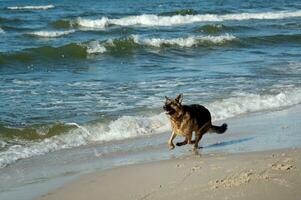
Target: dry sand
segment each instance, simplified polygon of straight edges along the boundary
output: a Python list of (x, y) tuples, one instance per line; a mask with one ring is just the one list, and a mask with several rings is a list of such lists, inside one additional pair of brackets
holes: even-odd
[(187, 200), (204, 199), (254, 199), (258, 200), (262, 199), (287, 200), (301, 198), (301, 149), (288, 149), (281, 150), (236, 154), (227, 154), (193, 155), (186, 157), (151, 163), (127, 166), (94, 173), (85, 176), (80, 179), (41, 197), (42, 200), (84, 199), (123, 200), (160, 200), (183, 199)]

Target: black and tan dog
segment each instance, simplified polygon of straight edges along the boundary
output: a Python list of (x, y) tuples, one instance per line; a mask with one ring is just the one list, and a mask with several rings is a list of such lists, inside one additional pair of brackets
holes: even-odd
[[(176, 143), (177, 146), (180, 146), (188, 144), (194, 144), (194, 149), (197, 149), (199, 142), (204, 134), (207, 132), (215, 132), (221, 134), (225, 132), (227, 128), (227, 124), (223, 124), (222, 126), (216, 126), (212, 125), (211, 120), (211, 115), (208, 109), (201, 105), (196, 104), (188, 105), (182, 105), (183, 95), (181, 94), (174, 99), (166, 97), (166, 101), (163, 107), (167, 114), (170, 118), (172, 129), (172, 133), (168, 143), (170, 149), (174, 149), (173, 141), (177, 134), (185, 137), (185, 141)], [(192, 140), (192, 135), (195, 131), (195, 138), (196, 139)]]

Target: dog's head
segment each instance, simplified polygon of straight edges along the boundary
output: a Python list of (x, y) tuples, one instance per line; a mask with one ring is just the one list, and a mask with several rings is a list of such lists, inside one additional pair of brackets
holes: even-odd
[(164, 111), (165, 109), (166, 114), (167, 114), (171, 116), (177, 116), (181, 114), (182, 110), (182, 104), (181, 104), (183, 99), (183, 95), (181, 94), (180, 94), (174, 99), (170, 99), (172, 98), (164, 97), (166, 98), (165, 105), (163, 107)]

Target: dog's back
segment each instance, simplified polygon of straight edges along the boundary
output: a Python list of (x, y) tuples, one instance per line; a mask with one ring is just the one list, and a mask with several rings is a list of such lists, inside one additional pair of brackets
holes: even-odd
[(209, 110), (203, 106), (198, 104), (193, 104), (191, 105), (183, 105), (182, 109), (183, 109), (184, 112), (189, 114), (191, 119), (194, 120), (196, 120), (197, 124), (198, 127), (200, 128), (206, 123), (209, 121), (211, 122), (211, 116)]

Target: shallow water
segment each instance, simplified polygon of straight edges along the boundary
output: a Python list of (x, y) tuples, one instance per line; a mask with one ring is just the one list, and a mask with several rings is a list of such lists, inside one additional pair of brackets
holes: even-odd
[(248, 113), (269, 110), (274, 110), (300, 104), (301, 100), (301, 30), (301, 5), (299, 1), (275, 1), (271, 2), (253, 1), (240, 1), (221, 3), (217, 1), (114, 1), (88, 1), (82, 2), (66, 0), (62, 1), (13, 1), (1, 1), (0, 10), (0, 99), (0, 167), (4, 167), (21, 159), (25, 159), (55, 151), (93, 144), (97, 142), (101, 145), (111, 141), (163, 133), (169, 129), (169, 123), (161, 109), (165, 95), (173, 97), (177, 93), (184, 93), (184, 103), (202, 103), (210, 109), (214, 120), (222, 120)]

